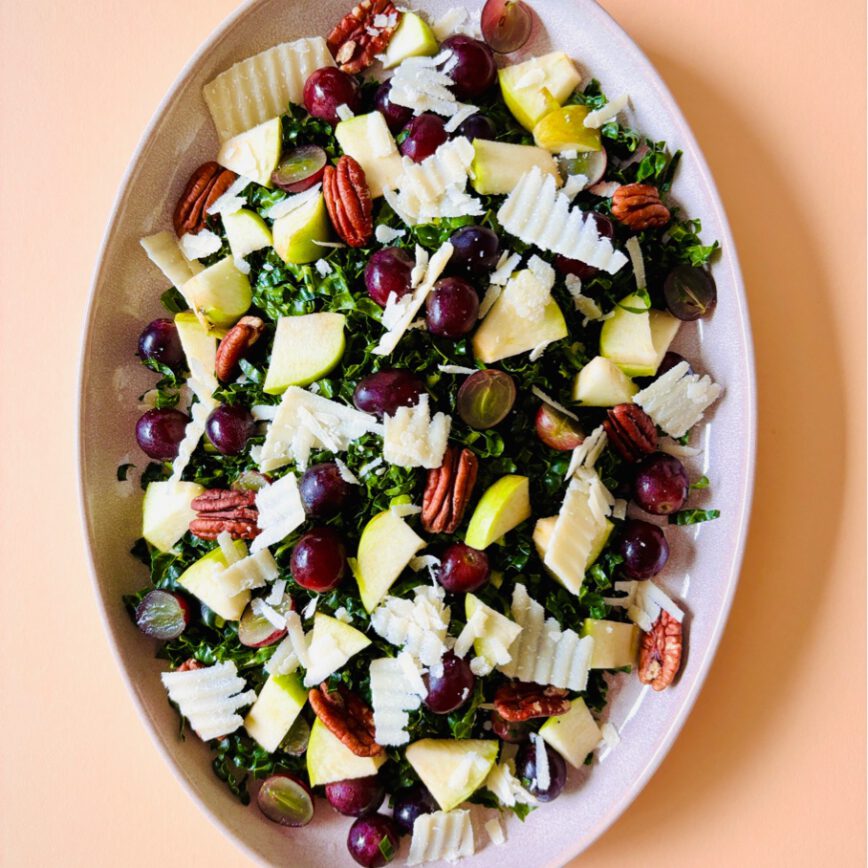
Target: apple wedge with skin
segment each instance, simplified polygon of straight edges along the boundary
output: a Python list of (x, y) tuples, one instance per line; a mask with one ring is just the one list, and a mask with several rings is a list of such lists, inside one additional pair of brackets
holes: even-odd
[(483, 785), (497, 758), (500, 744), (495, 740), (473, 739), (424, 739), (407, 746), (406, 758), (443, 811), (449, 811), (461, 804)]
[(512, 193), (524, 174), (536, 167), (554, 178), (557, 186), (561, 187), (562, 181), (556, 161), (550, 152), (537, 146), (505, 143), (476, 138), (473, 142), (474, 157), (471, 167), (471, 185), (475, 191), (483, 195), (506, 195)]
[(273, 240), (271, 231), (262, 217), (252, 211), (243, 208), (234, 213), (222, 215), (223, 224), (233, 256), (237, 259), (241, 259), (253, 252), (272, 246)]
[(589, 618), (585, 618), (580, 636), (592, 636), (594, 643), (590, 665), (591, 669), (619, 669), (623, 667), (635, 665), (638, 653), (639, 641), (639, 628), (636, 624)]
[(150, 483), (146, 490), (143, 502), (143, 538), (160, 551), (166, 553), (173, 553), (174, 547), (187, 531), (191, 521), (196, 518), (197, 513), (190, 505), (193, 499), (205, 491), (203, 486), (190, 482), (168, 480)]
[(581, 82), (581, 77), (571, 59), (563, 52), (553, 52), (527, 61), (501, 68), (498, 75), (501, 90), (505, 103), (518, 122), (530, 132), (545, 115), (561, 106)]
[(597, 356), (581, 369), (574, 380), (573, 400), (587, 407), (613, 407), (622, 403), (630, 403), (639, 389), (621, 370), (614, 362), (602, 356)]
[(395, 141), (382, 114), (377, 111), (371, 113), (357, 116), (340, 122), (335, 129), (335, 136), (344, 153), (354, 158), (362, 167), (372, 197), (377, 198), (383, 195), (384, 189), (394, 189), (396, 179), (403, 173), (403, 163)]
[(295, 673), (286, 675), (270, 675), (244, 720), (244, 726), (250, 736), (269, 752), (276, 751), (307, 701), (307, 692)]
[(418, 15), (412, 12), (405, 12), (398, 26), (390, 40), (383, 59), (383, 69), (391, 69), (397, 66), (404, 60), (411, 57), (424, 56), (434, 56), (439, 48), (438, 41), (430, 26)]
[(312, 726), (306, 754), (306, 763), (311, 787), (340, 781), (361, 778), (376, 775), (379, 768), (388, 758), (385, 752), (375, 757), (359, 757), (347, 748), (317, 717)]
[(227, 140), (220, 148), (217, 158), (218, 163), (228, 169), (265, 187), (271, 187), (271, 176), (278, 164), (282, 149), (282, 122), (279, 116), (258, 125)]
[(484, 550), (531, 516), (531, 508), (529, 494), (529, 477), (514, 475), (507, 475), (498, 480), (485, 492), (477, 505), (469, 524), (465, 538), (466, 545), (479, 550)]
[(542, 726), (539, 732), (544, 741), (556, 751), (575, 768), (581, 768), (587, 757), (598, 745), (602, 737), (601, 731), (582, 698), (578, 697), (571, 700), (569, 711), (562, 715), (549, 718)]
[[(250, 599), (250, 591), (239, 587), (236, 594), (230, 594), (214, 579), (225, 570), (228, 565), (222, 549), (218, 546), (188, 567), (177, 580), (177, 584), (196, 597), (216, 614), (228, 621), (239, 621)], [(247, 555), (247, 547), (244, 542), (239, 540), (232, 543), (241, 559)]]
[(330, 237), (330, 224), (324, 198), (321, 194), (275, 221), (272, 228), (274, 249), (285, 262), (292, 264), (303, 264), (315, 261), (323, 256), (324, 248), (316, 242), (327, 242)]
[(680, 327), (680, 321), (667, 312), (650, 309), (648, 299), (638, 294), (631, 294), (620, 301), (612, 316), (604, 322), (600, 336), (600, 354), (614, 363), (629, 377), (654, 376), (663, 358)]
[(248, 277), (237, 268), (232, 257), (228, 256), (193, 276), (180, 290), (182, 294), (194, 310), (204, 317), (207, 322), (218, 328), (228, 328), (234, 325), (248, 310), (252, 302), (252, 292)]
[(325, 376), (340, 362), (346, 346), (345, 333), (346, 316), (334, 313), (322, 312), (303, 315), (282, 317), (278, 320), (271, 357), (263, 389), (268, 394), (282, 394), (289, 386), (305, 386)]

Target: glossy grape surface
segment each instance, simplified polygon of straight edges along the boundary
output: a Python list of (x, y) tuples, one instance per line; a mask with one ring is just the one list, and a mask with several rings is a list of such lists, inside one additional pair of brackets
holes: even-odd
[(154, 320), (146, 326), (139, 337), (138, 348), (138, 354), (142, 359), (157, 362), (175, 370), (181, 368), (185, 360), (185, 356), (183, 350), (177, 328), (172, 320), (163, 318)]
[[(668, 351), (664, 356), (657, 371), (656, 377), (660, 377), (679, 364), (688, 361), (681, 355), (672, 351)], [(688, 371), (689, 374), (695, 373), (691, 365)]]
[(460, 34), (448, 38), (442, 44), (441, 48), (451, 50), (457, 62), (447, 73), (453, 82), (452, 89), (459, 101), (465, 102), (481, 96), (491, 89), (497, 79), (497, 68), (492, 50), (485, 43)]
[(178, 593), (157, 589), (147, 593), (137, 606), (135, 614), (136, 624), (142, 632), (150, 637), (163, 641), (174, 639), (181, 635), (189, 623), (191, 615), (191, 607), (187, 600)]
[(360, 817), (377, 811), (382, 803), (385, 796), (385, 788), (377, 775), (367, 777), (345, 780), (327, 784), (325, 788), (326, 797), (332, 807), (338, 812), (347, 816)]
[(688, 265), (679, 265), (669, 273), (664, 283), (664, 295), (668, 309), (674, 316), (684, 321), (693, 321), (709, 315), (716, 307), (717, 299), (716, 285), (712, 276), (704, 269)]
[(479, 299), (476, 290), (464, 279), (456, 277), (447, 277), (438, 281), (426, 299), (426, 323), (429, 332), (437, 336), (457, 340), (472, 331), (478, 321)]
[(292, 775), (284, 773), (270, 776), (264, 780), (257, 794), (257, 804), (261, 812), (270, 820), (281, 825), (292, 827), (304, 826), (312, 821), (314, 813), (314, 802), (309, 789), (302, 780)]
[[(565, 275), (575, 275), (584, 281), (590, 279), (599, 273), (599, 269), (579, 261), (567, 258), (559, 254), (554, 259), (555, 268)], [(615, 234), (615, 229), (612, 220), (606, 216), (597, 212), (591, 212), (592, 218), (595, 222), (599, 234), (603, 237), (613, 239)]]
[(643, 460), (637, 468), (633, 486), (633, 496), (636, 503), (647, 512), (657, 515), (668, 515), (681, 509), (686, 501), (689, 491), (689, 479), (683, 464), (676, 457), (663, 453), (654, 453)]
[(497, 139), (497, 129), (493, 121), (481, 113), (477, 113), (469, 117), (462, 122), (455, 133), (456, 137), (465, 137), (472, 142), (474, 139), (493, 140)]
[(458, 230), (448, 239), (454, 249), (448, 264), (451, 272), (462, 274), (470, 278), (487, 277), (497, 265), (501, 254), (500, 240), (495, 232), (487, 227), (469, 225)]
[(622, 570), (629, 579), (650, 579), (663, 569), (669, 557), (669, 547), (663, 532), (658, 526), (636, 519), (627, 521), (622, 529), (619, 546), (619, 552), (624, 559)]
[(532, 730), (531, 725), (527, 722), (514, 722), (508, 721), (495, 711), (491, 710), (491, 718), (492, 730), (499, 739), (507, 743), (516, 744), (520, 744), (527, 741)]
[(353, 400), (357, 409), (375, 415), (381, 419), (386, 415), (393, 415), (398, 408), (403, 406), (410, 407), (415, 406), (426, 391), (424, 382), (411, 372), (398, 369), (386, 369), (364, 377), (356, 387)]
[(487, 0), (481, 14), (481, 27), (483, 36), (487, 44), (497, 53), (511, 53), (524, 46), (530, 37), (533, 27), (533, 14), (529, 6), (521, 0)]
[(406, 834), (412, 834), (413, 826), (418, 816), (439, 810), (439, 806), (424, 785), (417, 784), (413, 786), (399, 790), (394, 794), (393, 818), (401, 833)]
[(304, 534), (294, 546), (291, 557), (290, 567), (294, 580), (303, 588), (319, 593), (331, 590), (339, 585), (345, 576), (347, 569), (346, 551), (343, 539), (336, 529), (323, 525)]
[(220, 405), (211, 412), (206, 422), (206, 433), (210, 441), (221, 454), (228, 455), (238, 455), (245, 449), (248, 439), (254, 431), (255, 423), (249, 409), (235, 405)]
[(415, 162), (421, 162), (431, 156), (450, 137), (445, 129), (445, 121), (438, 116), (430, 113), (424, 113), (414, 118), (405, 128), (408, 133), (407, 138), (400, 144), (400, 152)]
[(397, 134), (409, 123), (413, 116), (412, 109), (392, 103), (389, 97), (392, 86), (390, 80), (380, 85), (375, 95), (374, 102), (375, 109), (383, 115), (390, 130), (393, 134)]
[(404, 249), (395, 247), (378, 250), (370, 258), (365, 269), (365, 283), (369, 295), (376, 303), (385, 309), (390, 294), (394, 294), (396, 301), (411, 292), (411, 276), (415, 263), (414, 258)]
[(355, 115), (362, 109), (362, 98), (361, 89), (356, 79), (335, 67), (324, 67), (313, 72), (306, 81), (303, 92), (304, 106), (311, 115), (335, 125), (340, 121), (337, 110), (340, 105), (346, 105)]
[(282, 157), (277, 168), (272, 174), (272, 181), (273, 185), (289, 193), (298, 193), (308, 189), (320, 181), (324, 174), (328, 158), (324, 149), (315, 145), (304, 145), (291, 150)]
[(329, 461), (311, 466), (304, 473), (299, 483), (299, 491), (306, 514), (310, 517), (324, 520), (339, 514), (353, 494), (352, 486), (340, 474), (337, 464)]
[(475, 678), (468, 663), (449, 651), (442, 659), (443, 671), (440, 675), (427, 674), (423, 676), (428, 692), (423, 702), (430, 711), (439, 714), (447, 714), (461, 707), (473, 693)]
[(359, 818), (352, 825), (348, 834), (347, 847), (350, 854), (355, 861), (366, 868), (380, 868), (392, 861), (399, 848), (399, 837), (394, 821), (389, 817), (382, 814), (375, 814)]
[(487, 369), (470, 375), (460, 388), (457, 397), (457, 408), (459, 416), (467, 425), (478, 430), (484, 430), (494, 427), (504, 420), (511, 410), (515, 403), (517, 392), (514, 380), (508, 373), (494, 369)]
[(535, 419), (535, 429), (538, 437), (546, 445), (558, 451), (570, 451), (578, 447), (584, 440), (584, 433), (577, 422), (555, 408), (544, 402), (540, 406)]
[(468, 593), (477, 591), (486, 584), (490, 576), (490, 567), (487, 555), (482, 551), (475, 549), (460, 542), (452, 543), (443, 553), (437, 573), (437, 580), (446, 590), (455, 593)]
[(537, 782), (536, 744), (529, 742), (520, 748), (516, 758), (516, 775), (526, 783), (527, 790), (541, 802), (551, 802), (561, 794), (566, 781), (566, 763), (559, 753), (546, 744), (545, 749), (548, 760), (550, 783), (545, 789), (541, 788)]
[(150, 410), (141, 416), (136, 425), (136, 439), (142, 451), (151, 458), (158, 460), (170, 460), (176, 457), (179, 445), (184, 436), (186, 425), (191, 421), (189, 417), (175, 409), (164, 408)]

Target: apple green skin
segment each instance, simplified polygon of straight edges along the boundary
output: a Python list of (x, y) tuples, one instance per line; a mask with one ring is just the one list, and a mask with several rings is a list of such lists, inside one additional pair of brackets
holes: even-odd
[(324, 198), (321, 193), (317, 198), (297, 209), (277, 219), (274, 223), (272, 229), (275, 250), (284, 261), (291, 264), (303, 264), (312, 262), (322, 257), (324, 249), (315, 242), (327, 242), (330, 237), (330, 224)]
[(667, 312), (649, 309), (646, 300), (635, 293), (624, 298), (615, 309), (613, 316), (604, 322), (600, 338), (600, 354), (613, 362), (629, 377), (654, 376), (680, 327), (680, 321)]
[(263, 389), (266, 393), (274, 395), (281, 394), (290, 386), (305, 386), (325, 376), (340, 362), (346, 348), (345, 333), (346, 318), (342, 314), (326, 313), (316, 313), (298, 316), (281, 317), (278, 322), (270, 361)]
[(271, 187), (271, 177), (278, 164), (282, 149), (282, 123), (280, 118), (276, 117), (237, 135), (223, 143), (218, 153), (217, 162), (226, 168), (263, 186)]
[(539, 730), (540, 735), (546, 743), (554, 749), (575, 768), (581, 768), (588, 755), (596, 748), (602, 737), (601, 731), (582, 698), (578, 697), (571, 700), (569, 711), (562, 715), (549, 718)]
[(186, 532), (191, 521), (197, 516), (191, 505), (191, 501), (205, 491), (204, 487), (195, 483), (168, 480), (150, 483), (146, 490), (143, 502), (143, 538), (160, 551), (166, 553), (172, 553), (176, 544)]
[(612, 361), (601, 356), (597, 356), (581, 369), (574, 380), (573, 400), (589, 407), (613, 407), (619, 404), (631, 402), (634, 395), (640, 390)]
[(580, 636), (590, 636), (594, 638), (594, 646), (590, 665), (591, 669), (616, 669), (635, 665), (639, 643), (639, 628), (636, 624), (587, 618), (583, 623)]
[(244, 720), (245, 729), (266, 751), (273, 752), (277, 749), (293, 724), (307, 701), (307, 691), (295, 673), (285, 675), (270, 675)]
[[(461, 804), (483, 784), (497, 759), (499, 748), (498, 741), (483, 739), (424, 739), (407, 746), (406, 758), (443, 811), (449, 811)], [(456, 785), (450, 779), (469, 753), (477, 753), (483, 761), (472, 769), (466, 780)]]
[(590, 112), (587, 106), (572, 105), (556, 109), (546, 114), (535, 126), (533, 130), (534, 140), (537, 146), (557, 154), (567, 151), (575, 151), (579, 153), (596, 152), (602, 149), (600, 130), (584, 127), (584, 120)]
[(475, 191), (483, 195), (506, 195), (513, 191), (524, 174), (535, 167), (554, 178), (557, 186), (561, 186), (562, 180), (556, 161), (550, 152), (537, 146), (505, 143), (476, 138), (473, 142), (474, 157), (471, 167), (471, 184)]
[(495, 482), (482, 496), (471, 518), (465, 538), (465, 543), (475, 549), (483, 550), (520, 524), (532, 516), (529, 495), (529, 477), (514, 475), (507, 475)]
[(306, 763), (311, 787), (332, 783), (337, 781), (368, 777), (376, 774), (379, 768), (387, 759), (385, 752), (377, 757), (358, 757), (341, 743), (317, 717), (312, 727), (306, 754)]
[[(238, 621), (250, 599), (250, 590), (244, 590), (233, 596), (228, 595), (215, 580), (227, 568), (227, 561), (219, 545), (188, 567), (176, 582), (196, 597), (218, 615), (228, 621)], [(241, 558), (247, 555), (247, 546), (241, 541), (234, 541), (233, 545)]]
[(409, 57), (424, 56), (434, 56), (439, 48), (438, 40), (429, 25), (417, 14), (410, 12), (404, 12), (399, 25), (390, 39), (383, 63), (384, 69), (392, 69)]
[(256, 213), (243, 208), (234, 213), (222, 215), (223, 224), (234, 257), (243, 258), (251, 253), (267, 247), (271, 247), (273, 243), (272, 233), (265, 221)]
[(252, 302), (252, 292), (248, 277), (237, 268), (232, 257), (228, 256), (193, 276), (181, 289), (182, 294), (194, 310), (199, 311), (207, 321), (217, 327), (230, 328), (246, 313)]
[[(525, 62), (503, 67), (498, 74), (502, 95), (507, 106), (518, 122), (530, 132), (545, 115), (561, 106), (580, 83), (581, 77), (571, 59), (564, 52), (553, 52)], [(520, 87), (519, 83), (530, 68), (542, 69), (544, 76), (543, 81), (535, 85)]]

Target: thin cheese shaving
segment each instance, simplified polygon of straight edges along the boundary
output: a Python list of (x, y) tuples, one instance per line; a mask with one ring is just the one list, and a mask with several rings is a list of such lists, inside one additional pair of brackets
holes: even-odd
[(686, 362), (681, 362), (634, 396), (634, 403), (642, 407), (655, 423), (674, 439), (680, 438), (702, 419), (705, 411), (716, 401), (722, 391), (722, 387), (712, 381), (710, 377), (690, 373), (690, 365)]
[(316, 185), (300, 193), (288, 196), (275, 203), (263, 215), (268, 219), (273, 220), (277, 220), (305, 205), (319, 196), (322, 188), (322, 183), (317, 183)]
[(299, 491), (295, 474), (289, 473), (280, 479), (261, 489), (256, 495), (255, 502), (258, 510), (257, 525), (260, 529), (260, 533), (254, 540), (251, 546), (251, 552), (256, 553), (272, 545), (280, 542), (305, 521), (305, 514)]
[(628, 105), (629, 99), (628, 95), (624, 94), (615, 98), (599, 109), (588, 113), (584, 120), (584, 127), (592, 129), (598, 129), (611, 120), (612, 120)]
[(545, 403), (557, 410), (564, 415), (574, 420), (578, 420), (578, 416), (561, 404), (547, 394), (537, 386), (532, 386), (532, 393), (539, 398)]
[(439, 412), (432, 419), (430, 415), (428, 394), (423, 394), (415, 407), (398, 407), (393, 416), (386, 416), (384, 422), (383, 457), (390, 464), (407, 468), (418, 467), (433, 469), (441, 466), (447, 445), (451, 424), (451, 417)]

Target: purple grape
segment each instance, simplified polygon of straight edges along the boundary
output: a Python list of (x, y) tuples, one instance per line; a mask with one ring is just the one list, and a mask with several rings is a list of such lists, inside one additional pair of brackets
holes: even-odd
[(248, 439), (254, 431), (255, 423), (249, 409), (235, 405), (220, 405), (211, 412), (206, 421), (206, 434), (213, 445), (223, 455), (238, 455), (245, 449)]
[(303, 101), (308, 112), (315, 117), (336, 125), (340, 119), (337, 114), (337, 110), (340, 105), (346, 105), (354, 113), (358, 113), (362, 107), (362, 98), (361, 89), (356, 79), (335, 67), (325, 67), (312, 72), (304, 84)]
[(393, 819), (380, 813), (358, 818), (350, 828), (347, 843), (348, 851), (355, 861), (366, 868), (380, 868), (390, 862), (397, 853), (400, 845), (398, 833)]
[(417, 163), (421, 162), (432, 155), (449, 137), (445, 129), (445, 123), (443, 119), (431, 113), (425, 113), (414, 118), (405, 128), (408, 133), (407, 137), (400, 146), (401, 153)]
[(453, 593), (469, 593), (477, 591), (487, 583), (490, 575), (490, 567), (488, 558), (486, 554), (463, 543), (458, 542), (452, 544), (443, 552), (440, 565), (437, 572), (437, 579), (441, 586)]
[(426, 301), (426, 320), (428, 331), (436, 336), (454, 339), (458, 339), (468, 334), (475, 326), (478, 320), (479, 300), (476, 290), (462, 278), (450, 277), (438, 281)]
[(191, 421), (188, 416), (175, 409), (164, 408), (149, 410), (137, 421), (135, 434), (138, 444), (144, 453), (151, 458), (159, 460), (170, 460), (176, 457), (179, 445), (184, 436), (187, 424)]
[(641, 520), (630, 520), (625, 523), (621, 535), (619, 552), (624, 559), (622, 570), (629, 579), (648, 579), (660, 572), (667, 562), (669, 555), (669, 548), (663, 531), (655, 525)]
[(264, 780), (257, 794), (257, 804), (262, 813), (271, 821), (289, 827), (301, 827), (311, 822), (314, 814), (314, 803), (310, 790), (301, 779), (286, 773), (271, 775)]
[(347, 816), (359, 817), (376, 812), (382, 803), (385, 796), (385, 788), (377, 775), (366, 777), (340, 781), (327, 784), (325, 788), (326, 797), (331, 806), (340, 813)]
[(412, 834), (414, 822), (421, 815), (439, 811), (438, 805), (426, 787), (420, 783), (397, 791), (394, 796), (393, 818), (400, 831), (405, 834)]
[[(683, 356), (674, 352), (670, 351), (665, 354), (657, 371), (656, 377), (659, 377), (666, 373), (680, 363), (687, 361)], [(690, 374), (695, 373), (691, 365), (688, 371)]]
[(179, 637), (189, 623), (191, 616), (191, 608), (189, 602), (179, 593), (158, 589), (147, 593), (136, 608), (135, 618), (138, 628), (149, 637), (164, 641)]
[(689, 491), (689, 479), (683, 464), (677, 458), (664, 453), (656, 453), (645, 458), (637, 468), (633, 488), (634, 499), (641, 508), (654, 515), (668, 515), (681, 509), (687, 498)]
[(446, 714), (462, 707), (472, 694), (475, 684), (475, 678), (468, 663), (449, 651), (442, 659), (443, 672), (439, 675), (427, 674), (423, 676), (428, 692), (424, 702), (428, 709), (437, 714)]
[(411, 109), (394, 103), (389, 99), (392, 85), (390, 80), (381, 84), (375, 95), (374, 102), (375, 109), (383, 115), (390, 130), (394, 135), (400, 132), (412, 119), (413, 114)]
[(481, 96), (491, 89), (497, 79), (497, 69), (493, 53), (486, 44), (468, 36), (460, 34), (447, 38), (440, 48), (451, 50), (457, 62), (447, 74), (454, 83), (452, 88), (457, 98), (462, 102)]
[[(583, 281), (589, 280), (599, 272), (598, 268), (586, 264), (577, 260), (570, 259), (559, 254), (554, 259), (555, 268), (565, 275), (576, 275)], [(613, 239), (615, 234), (615, 228), (611, 219), (598, 212), (590, 212), (592, 218), (595, 222), (598, 233), (603, 237)]]
[(493, 731), (498, 738), (506, 743), (517, 744), (523, 743), (527, 741), (532, 730), (530, 723), (526, 721), (518, 722), (508, 721), (492, 709), (490, 718)]
[(386, 369), (367, 376), (360, 381), (355, 389), (353, 401), (357, 409), (375, 415), (381, 419), (386, 415), (393, 415), (398, 408), (403, 406), (410, 407), (415, 406), (426, 391), (425, 383), (411, 372), (397, 369)]
[(341, 475), (337, 465), (331, 461), (310, 466), (304, 473), (299, 483), (299, 491), (306, 514), (310, 517), (324, 520), (339, 514), (353, 493), (351, 486)]
[(472, 225), (463, 227), (455, 232), (448, 240), (454, 248), (449, 263), (450, 270), (471, 277), (486, 277), (497, 265), (501, 252), (500, 240), (494, 231), (486, 227)]
[(551, 802), (561, 794), (566, 781), (566, 764), (562, 756), (546, 744), (545, 749), (548, 760), (549, 774), (549, 786), (542, 789), (537, 782), (536, 744), (529, 742), (520, 748), (516, 758), (516, 776), (523, 780), (528, 791), (541, 802)]
[(185, 356), (175, 322), (169, 319), (156, 319), (147, 325), (140, 335), (138, 345), (138, 354), (144, 360), (154, 361), (176, 370), (181, 368), (185, 360)]
[(369, 295), (379, 305), (385, 309), (390, 294), (394, 294), (396, 301), (412, 291), (411, 276), (415, 263), (414, 259), (405, 249), (394, 247), (377, 250), (369, 260), (365, 270), (365, 283)]
[(667, 277), (664, 283), (664, 295), (668, 309), (675, 316), (684, 321), (692, 321), (707, 316), (715, 309), (717, 301), (717, 293), (715, 281), (708, 271), (702, 268), (688, 265), (678, 265)]
[(476, 139), (495, 140), (497, 137), (497, 130), (495, 124), (487, 117), (480, 112), (469, 117), (460, 124), (455, 134), (456, 137), (465, 137), (471, 141)]
[(329, 526), (323, 526), (312, 530), (302, 536), (293, 548), (290, 564), (292, 575), (297, 584), (306, 589), (319, 593), (330, 591), (339, 585), (345, 576), (347, 569), (346, 551), (343, 539), (337, 530)]

